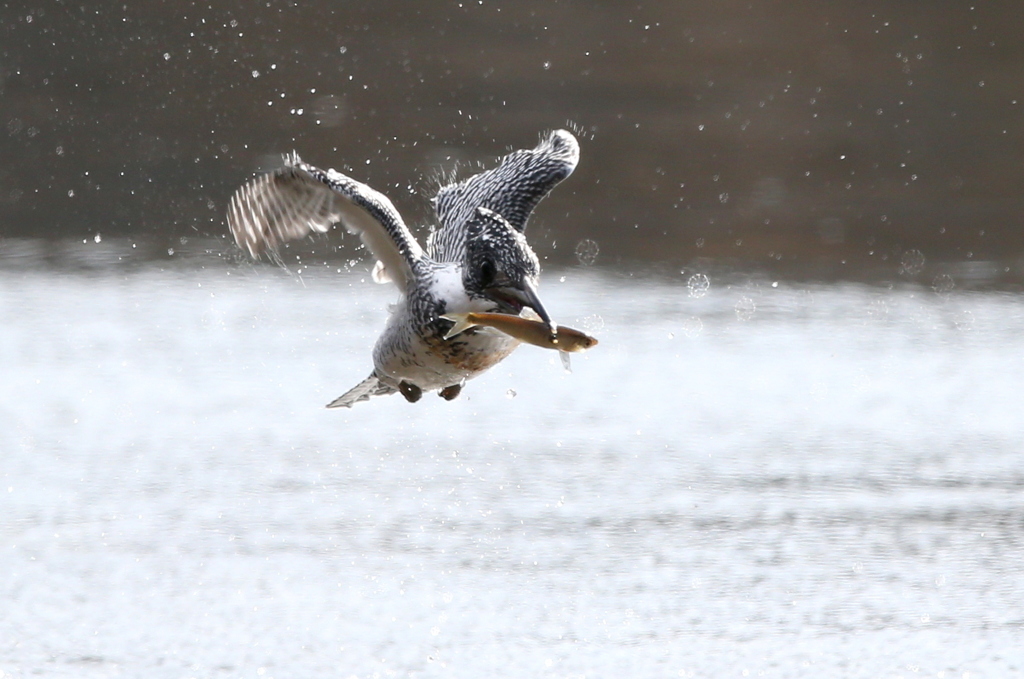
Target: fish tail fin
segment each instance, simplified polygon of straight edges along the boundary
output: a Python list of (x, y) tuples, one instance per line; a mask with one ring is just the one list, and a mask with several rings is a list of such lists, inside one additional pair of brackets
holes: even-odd
[(444, 335), (444, 339), (449, 339), (476, 325), (476, 324), (468, 320), (469, 314), (463, 313), (452, 313), (439, 316), (443, 319), (453, 322), (454, 326)]

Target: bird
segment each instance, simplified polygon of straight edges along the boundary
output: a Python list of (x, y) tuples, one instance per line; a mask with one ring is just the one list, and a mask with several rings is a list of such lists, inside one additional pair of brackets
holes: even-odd
[(432, 202), (437, 224), (431, 229), (424, 250), (387, 196), (334, 169), (322, 170), (301, 160), (296, 152), (285, 155), (282, 168), (253, 178), (233, 193), (226, 218), (236, 243), (257, 260), (264, 254), (280, 263), (279, 247), (286, 242), (326, 231), (338, 223), (359, 237), (376, 262), (371, 276), (377, 283), (393, 282), (400, 294), (373, 349), (373, 371), (367, 378), (328, 404), (328, 408), (350, 407), (373, 397), (399, 393), (411, 404), (419, 400), (424, 392), (435, 391), (447, 401), (458, 397), (466, 381), (481, 374), (511, 354), (520, 342), (502, 333), (476, 328), (445, 339), (454, 324), (443, 315), (483, 312), (535, 315), (555, 331), (556, 327), (538, 294), (540, 268), (538, 258), (524, 236), (527, 222), (537, 204), (578, 166), (580, 150), (576, 137), (564, 129), (543, 134), (535, 148), (517, 150), (504, 156), (493, 168), (440, 188)]

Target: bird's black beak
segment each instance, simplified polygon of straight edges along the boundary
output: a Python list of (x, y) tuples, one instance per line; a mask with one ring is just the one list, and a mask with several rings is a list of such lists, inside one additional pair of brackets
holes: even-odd
[(554, 334), (556, 327), (542, 303), (537, 293), (536, 289), (531, 282), (524, 280), (520, 286), (504, 286), (499, 288), (491, 289), (497, 299), (506, 298), (512, 298), (520, 304), (532, 308), (549, 327)]

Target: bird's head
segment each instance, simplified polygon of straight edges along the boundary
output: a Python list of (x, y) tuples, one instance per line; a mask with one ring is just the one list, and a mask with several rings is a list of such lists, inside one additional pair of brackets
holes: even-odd
[(538, 258), (522, 234), (514, 228), (499, 214), (486, 208), (478, 207), (466, 227), (467, 244), (465, 260), (463, 264), (463, 285), (470, 296), (487, 298), (498, 303), (502, 312), (518, 314), (524, 307), (530, 307), (550, 326), (551, 320), (536, 292), (540, 270)]

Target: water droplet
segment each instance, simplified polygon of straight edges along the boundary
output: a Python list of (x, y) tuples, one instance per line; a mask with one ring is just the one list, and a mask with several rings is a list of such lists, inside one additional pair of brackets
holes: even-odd
[(901, 257), (900, 273), (910, 276), (915, 276), (923, 270), (925, 263), (925, 257), (921, 251), (916, 249), (909, 249), (904, 252)]
[(738, 319), (742, 321), (747, 321), (754, 317), (756, 310), (756, 305), (753, 299), (743, 295), (737, 302), (735, 306), (735, 311)]
[(719, 199), (720, 203), (724, 204), (728, 202), (729, 198), (729, 194), (727, 192), (723, 192), (719, 194)]
[(598, 256), (600, 249), (596, 241), (589, 239), (583, 239), (576, 245), (575, 253), (578, 260), (583, 266), (589, 266), (594, 264)]
[(94, 236), (94, 242), (96, 243), (100, 243), (102, 239), (101, 235), (102, 234), (98, 233)]
[(509, 399), (515, 398), (517, 394), (515, 390), (511, 388), (507, 390), (506, 395)]
[(689, 338), (695, 338), (701, 334), (703, 330), (703, 325), (702, 320), (698, 317), (694, 316), (684, 320), (682, 324), (682, 331), (685, 336)]
[(319, 97), (315, 100), (311, 108), (313, 114), (319, 123), (327, 127), (335, 127), (341, 124), (347, 115), (347, 107), (343, 98), (337, 95), (327, 94)]
[(708, 276), (702, 273), (696, 273), (689, 277), (687, 285), (689, 290), (689, 294), (691, 297), (698, 298), (705, 296), (710, 286), (710, 282)]
[(932, 287), (935, 292), (941, 294), (945, 294), (951, 292), (955, 286), (955, 281), (949, 274), (940, 274), (933, 279), (932, 283)]

